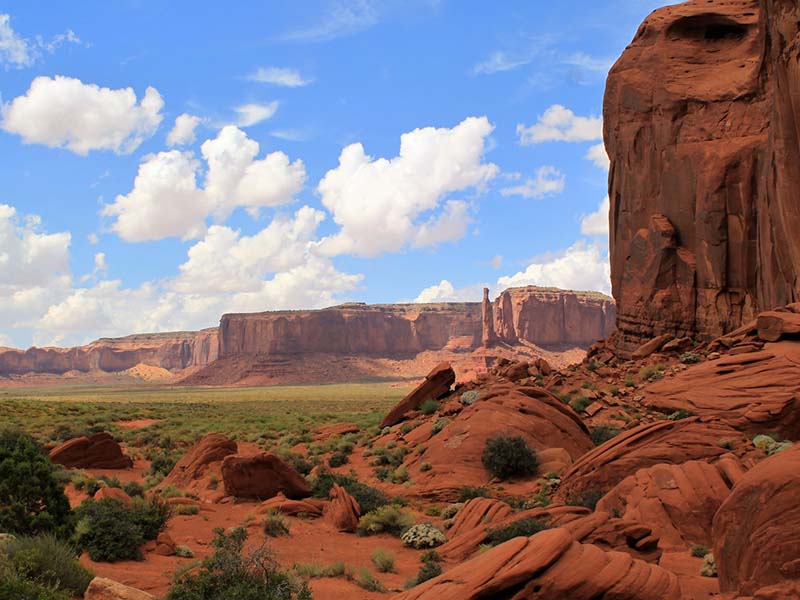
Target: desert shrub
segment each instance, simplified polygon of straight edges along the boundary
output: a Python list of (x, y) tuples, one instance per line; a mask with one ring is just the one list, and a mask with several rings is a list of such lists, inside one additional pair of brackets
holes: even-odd
[(343, 466), (349, 462), (349, 457), (346, 453), (338, 452), (331, 456), (328, 460), (328, 465), (332, 468)]
[(264, 521), (263, 530), (267, 537), (273, 537), (288, 536), (290, 532), (285, 519), (277, 513), (269, 513)]
[(769, 456), (771, 456), (792, 447), (792, 442), (788, 441), (782, 441), (779, 435), (773, 434), (761, 434), (753, 437), (753, 445), (757, 448), (765, 452)]
[(242, 551), (247, 537), (247, 531), (243, 528), (236, 528), (227, 534), (221, 529), (214, 529), (215, 538), (212, 542), (215, 549), (214, 553), (202, 561), (199, 567), (177, 576), (165, 600), (311, 600), (312, 596), (305, 582), (298, 582), (288, 573), (282, 571), (266, 547), (262, 547), (249, 555), (243, 555)]
[(420, 471), (423, 472), (427, 472), (433, 469), (431, 464), (427, 462), (423, 462), (420, 466)]
[(498, 436), (488, 439), (482, 457), (483, 466), (494, 476), (502, 480), (518, 477), (523, 477), (535, 474), (538, 467), (538, 459), (535, 453), (528, 445), (523, 437)]
[(584, 411), (591, 405), (593, 401), (589, 398), (585, 396), (580, 396), (571, 401), (570, 405), (574, 411), (579, 413)]
[[(91, 580), (94, 576), (78, 562), (74, 548), (50, 534), (44, 534), (33, 537), (18, 537), (4, 542), (0, 547), (0, 560), (9, 572), (13, 572), (16, 576), (52, 590), (82, 597)], [(23, 595), (18, 598), (28, 598)]]
[(517, 537), (529, 537), (548, 528), (547, 524), (535, 518), (525, 518), (510, 524), (504, 527), (490, 530), (487, 537), (487, 541), (492, 545), (498, 545)]
[(446, 427), (449, 421), (446, 417), (440, 417), (433, 423), (432, 428), (432, 432), (434, 435), (439, 433)]
[(75, 539), (77, 545), (88, 552), (91, 559), (97, 562), (113, 562), (121, 560), (137, 560), (141, 559), (140, 548), (144, 541), (155, 539), (162, 530), (169, 516), (169, 506), (155, 500), (136, 498), (129, 509), (116, 499), (107, 498), (99, 501), (90, 500), (85, 502), (77, 509), (76, 514), (79, 519)]
[(312, 490), (313, 496), (319, 498), (328, 498), (331, 489), (334, 483), (338, 484), (346, 490), (358, 503), (363, 513), (373, 512), (377, 509), (390, 503), (389, 497), (381, 491), (375, 488), (362, 483), (348, 476), (329, 473), (321, 473), (317, 478)]
[(432, 548), (445, 543), (448, 540), (442, 532), (432, 525), (425, 523), (412, 526), (406, 532), (402, 534), (401, 539), (405, 545), (417, 549), (428, 548)]
[(465, 504), (462, 502), (450, 504), (441, 511), (441, 517), (446, 520), (454, 518)]
[(357, 574), (350, 572), (347, 574), (349, 580), (365, 590), (369, 591), (382, 593), (386, 591), (381, 582), (366, 568), (361, 568)]
[(180, 504), (174, 507), (175, 514), (183, 516), (191, 516), (199, 514), (200, 510), (199, 506), (192, 504)]
[(357, 528), (358, 535), (365, 536), (373, 535), (383, 533), (387, 533), (395, 536), (399, 536), (414, 524), (413, 517), (407, 512), (397, 505), (386, 505), (363, 515), (360, 519)]
[(643, 366), (639, 371), (639, 376), (641, 380), (646, 381), (654, 381), (663, 378), (664, 365), (656, 365), (654, 366)]
[(390, 478), (391, 482), (396, 484), (408, 482), (409, 478), (409, 472), (405, 466), (400, 466), (392, 473)]
[(423, 562), (418, 572), (417, 576), (407, 583), (407, 587), (413, 587), (438, 576), (442, 574), (441, 566), (435, 562)]
[(139, 483), (135, 481), (131, 481), (126, 483), (122, 485), (122, 488), (131, 498), (144, 496), (144, 487)]
[(688, 418), (695, 415), (694, 413), (688, 410), (684, 409), (679, 410), (674, 412), (667, 416), (667, 420), (676, 421)]
[(279, 452), (278, 456), (293, 467), (298, 472), (303, 475), (308, 475), (315, 466), (303, 456), (299, 454), (290, 452)]
[(617, 427), (606, 425), (600, 425), (595, 427), (591, 428), (590, 433), (591, 438), (594, 444), (598, 446), (615, 437), (621, 433), (621, 429)]
[(4, 565), (0, 564), (0, 600), (70, 600), (70, 594), (27, 579)]
[(691, 556), (699, 558), (703, 558), (709, 553), (709, 549), (702, 545), (696, 545), (691, 548)]
[(567, 498), (567, 504), (573, 506), (579, 506), (587, 508), (593, 511), (599, 501), (605, 494), (605, 492), (598, 490), (593, 490), (589, 489), (575, 494), (570, 494)]
[(420, 407), (421, 414), (428, 416), (432, 415), (438, 411), (440, 406), (439, 402), (433, 399), (428, 399), (423, 402)]
[(708, 577), (718, 577), (718, 571), (715, 559), (712, 553), (709, 553), (704, 556), (704, 561), (700, 571), (701, 576)]
[(679, 358), (680, 362), (684, 364), (696, 364), (702, 361), (702, 356), (694, 352), (689, 351), (682, 354)]
[(194, 558), (194, 552), (188, 546), (182, 545), (175, 545), (175, 556), (182, 558)]
[(460, 403), (465, 406), (470, 406), (476, 402), (480, 397), (480, 392), (477, 390), (468, 390), (461, 395), (460, 399)]
[(459, 489), (459, 501), (462, 505), (470, 500), (477, 498), (487, 498), (491, 497), (489, 490), (485, 487), (465, 486)]
[(154, 476), (160, 476), (165, 477), (171, 472), (178, 461), (178, 457), (174, 454), (160, 451), (150, 456), (151, 462), (148, 473)]
[(51, 533), (61, 538), (69, 537), (72, 531), (73, 521), (69, 502), (65, 494), (63, 485), (56, 476), (56, 469), (42, 448), (29, 436), (17, 431), (2, 431), (0, 435), (0, 531), (23, 535), (34, 535), (40, 533)]
[(382, 573), (387, 573), (394, 572), (395, 568), (394, 565), (395, 559), (393, 554), (382, 548), (376, 548), (372, 554), (371, 559), (377, 570)]

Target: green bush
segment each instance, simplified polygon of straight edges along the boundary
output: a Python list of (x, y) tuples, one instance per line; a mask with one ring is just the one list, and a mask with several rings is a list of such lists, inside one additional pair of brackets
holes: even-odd
[(696, 545), (691, 548), (691, 556), (699, 558), (704, 558), (710, 552), (708, 548), (702, 545)]
[(606, 425), (601, 425), (591, 428), (590, 433), (593, 443), (598, 446), (615, 437), (621, 433), (621, 429), (617, 427)]
[(498, 545), (517, 537), (530, 537), (548, 528), (547, 524), (535, 518), (525, 518), (510, 524), (504, 527), (490, 530), (487, 537), (487, 541), (492, 545)]
[(528, 445), (524, 438), (518, 436), (514, 437), (506, 436), (498, 436), (488, 439), (482, 457), (483, 465), (492, 475), (502, 480), (506, 480), (516, 477), (524, 477), (534, 475), (538, 467), (538, 459), (535, 453)]
[(463, 504), (475, 498), (490, 498), (491, 495), (488, 489), (484, 487), (466, 486), (459, 489), (459, 502)]
[(382, 573), (388, 573), (396, 571), (394, 566), (395, 560), (394, 555), (382, 548), (376, 548), (372, 554), (371, 559), (377, 570)]
[(144, 487), (139, 483), (135, 481), (131, 481), (122, 485), (122, 489), (132, 498), (137, 497), (144, 497)]
[(326, 472), (319, 475), (313, 487), (312, 492), (314, 497), (327, 499), (334, 483), (338, 484), (346, 490), (358, 503), (361, 509), (364, 514), (375, 511), (377, 509), (390, 503), (390, 498), (381, 491), (377, 489), (362, 483), (350, 477)]
[(82, 549), (86, 550), (93, 561), (113, 562), (121, 560), (141, 560), (140, 547), (146, 540), (156, 539), (169, 517), (169, 508), (159, 501), (135, 498), (130, 508), (125, 507), (122, 503), (114, 499), (107, 498), (99, 501), (88, 500), (77, 509), (78, 525), (76, 529), (76, 544)]
[(431, 524), (425, 523), (412, 526), (400, 537), (405, 545), (417, 549), (432, 548), (445, 543), (447, 539), (443, 533)]
[(149, 474), (156, 476), (160, 475), (165, 477), (171, 472), (178, 461), (178, 457), (173, 454), (165, 452), (158, 452), (150, 457), (151, 462), (149, 470)]
[(0, 564), (0, 600), (70, 600), (70, 595), (66, 592), (60, 591), (33, 581), (29, 580)]
[(421, 414), (428, 416), (432, 415), (438, 411), (440, 406), (436, 400), (432, 399), (429, 399), (424, 401), (420, 407)]
[[(82, 597), (91, 580), (94, 576), (78, 562), (73, 548), (48, 533), (33, 537), (19, 537), (3, 542), (0, 546), (0, 561), (11, 572), (23, 579), (36, 583), (49, 589)], [(28, 598), (24, 595), (19, 598)]]
[(442, 574), (442, 568), (437, 562), (423, 562), (417, 575), (410, 583), (412, 587), (434, 578)]
[(34, 535), (40, 533), (52, 533), (61, 538), (68, 538), (72, 532), (73, 524), (71, 509), (62, 484), (56, 475), (56, 469), (44, 451), (31, 437), (20, 432), (7, 430), (0, 433), (0, 531), (22, 535)]
[(248, 556), (241, 554), (248, 534), (244, 528), (237, 528), (227, 534), (221, 529), (214, 529), (215, 538), (212, 543), (215, 548), (214, 553), (202, 561), (199, 567), (177, 576), (165, 600), (311, 600), (312, 597), (306, 583), (298, 581), (286, 572), (282, 571), (267, 548), (263, 546)]
[(590, 398), (584, 396), (580, 396), (571, 401), (570, 405), (575, 412), (580, 413), (586, 410), (593, 402)]
[(328, 460), (328, 465), (332, 468), (336, 468), (344, 465), (349, 462), (349, 456), (342, 452), (335, 452)]
[(605, 494), (605, 492), (598, 490), (585, 490), (579, 493), (572, 494), (567, 497), (567, 504), (573, 506), (579, 506), (587, 508), (594, 511), (598, 502)]
[(285, 519), (277, 513), (269, 513), (264, 521), (263, 529), (264, 533), (267, 537), (274, 537), (287, 536), (290, 534), (288, 526)]
[(414, 525), (413, 517), (407, 512), (403, 510), (397, 505), (387, 505), (365, 514), (360, 519), (357, 528), (358, 535), (365, 536), (373, 535), (383, 533), (387, 533), (395, 536), (399, 536), (412, 526)]

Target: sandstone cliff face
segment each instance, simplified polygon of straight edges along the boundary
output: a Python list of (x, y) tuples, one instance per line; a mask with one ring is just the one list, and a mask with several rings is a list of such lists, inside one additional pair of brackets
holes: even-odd
[(511, 343), (524, 341), (543, 346), (568, 344), (585, 346), (607, 336), (614, 331), (616, 312), (614, 301), (602, 294), (589, 292), (576, 292), (532, 287), (511, 288), (503, 292), (494, 303), (494, 327), (504, 342)]
[(713, 337), (734, 329), (760, 311), (795, 301), (800, 295), (800, 238), (800, 203), (797, 196), (800, 168), (797, 121), (800, 80), (796, 66), (797, 3), (790, 0), (695, 0), (655, 11), (644, 23), (609, 75), (604, 107), (605, 142), (610, 157), (611, 261), (613, 294), (617, 302), (620, 348), (626, 352), (659, 333)]
[(87, 372), (94, 371), (115, 372), (124, 371), (141, 363), (174, 371), (199, 368), (208, 364), (217, 358), (217, 328), (193, 332), (133, 335), (122, 338), (100, 339), (88, 345), (74, 348), (31, 348), (27, 350), (0, 349), (0, 375), (21, 375), (29, 373), (44, 373), (61, 374), (71, 371)]

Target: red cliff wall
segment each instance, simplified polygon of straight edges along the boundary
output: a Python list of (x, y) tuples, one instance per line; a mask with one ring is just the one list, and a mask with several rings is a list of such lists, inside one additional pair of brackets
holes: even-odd
[(611, 160), (609, 187), (611, 203), (611, 265), (613, 294), (617, 302), (620, 350), (629, 351), (656, 334), (669, 333), (707, 338), (722, 334), (753, 318), (757, 312), (799, 299), (800, 227), (798, 128), (797, 15), (797, 3), (789, 0), (695, 0), (655, 11), (641, 26), (635, 38), (610, 72), (604, 106), (605, 143)]
[(65, 349), (57, 348), (31, 348), (27, 350), (0, 349), (0, 375), (20, 375), (28, 373), (46, 373), (61, 374), (70, 371), (88, 372), (93, 371), (119, 372), (141, 364), (159, 367), (173, 371), (199, 368), (208, 364), (217, 358), (217, 328), (195, 332), (135, 335), (122, 338), (102, 339), (85, 346)]

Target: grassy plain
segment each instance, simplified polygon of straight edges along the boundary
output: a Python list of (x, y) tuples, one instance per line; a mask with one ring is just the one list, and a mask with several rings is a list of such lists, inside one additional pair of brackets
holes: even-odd
[[(83, 385), (0, 389), (0, 428), (20, 428), (48, 445), (90, 432), (107, 431), (126, 441), (137, 439), (148, 444), (162, 444), (165, 440), (180, 444), (190, 443), (209, 432), (220, 432), (240, 441), (276, 438), (291, 434), (302, 435), (322, 424), (337, 422), (355, 422), (363, 429), (376, 426), (387, 411), (408, 391), (405, 386), (396, 387), (388, 383), (357, 383), (359, 384), (300, 385), (248, 388), (201, 388), (142, 385), (112, 387)], [(130, 429), (115, 423), (136, 420), (156, 420), (144, 428)]]

